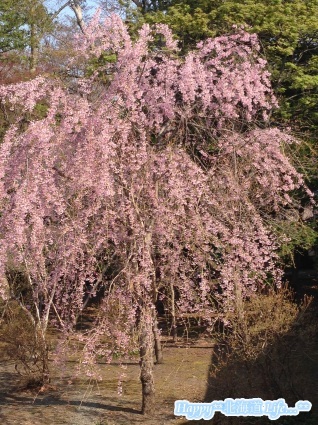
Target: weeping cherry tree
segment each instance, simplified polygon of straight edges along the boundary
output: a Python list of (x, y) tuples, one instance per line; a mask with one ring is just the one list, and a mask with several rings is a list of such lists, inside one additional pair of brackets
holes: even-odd
[[(198, 313), (211, 325), (216, 317), (225, 317), (227, 310), (240, 311), (242, 300), (271, 283), (279, 285), (281, 278), (277, 254), (280, 241), (270, 225), (273, 219), (296, 220), (298, 205), (293, 195), (296, 189), (307, 191), (302, 177), (294, 168), (285, 153), (287, 145), (296, 142), (289, 134), (266, 126), (268, 114), (277, 104), (271, 90), (265, 61), (258, 56), (259, 46), (257, 37), (240, 30), (230, 35), (207, 40), (183, 58), (178, 54), (178, 45), (165, 25), (143, 26), (136, 40), (132, 40), (121, 19), (114, 14), (101, 24), (98, 13), (74, 42), (77, 52), (69, 61), (69, 80), (39, 76), (31, 81), (0, 87), (1, 100), (17, 111), (17, 120), (7, 131), (0, 149), (0, 192), (1, 196), (0, 239), (1, 297), (11, 297), (7, 276), (11, 268), (22, 270), (27, 278), (33, 306), (28, 310), (44, 342), (50, 320), (58, 325), (65, 336), (71, 332), (88, 299), (103, 285), (104, 296), (93, 327), (82, 337), (85, 343), (82, 360), (88, 367), (94, 364), (96, 355), (102, 355), (110, 361), (114, 352), (127, 353), (130, 347), (132, 329), (138, 327), (143, 402), (142, 413), (150, 413), (154, 410), (153, 348), (158, 335), (155, 305), (159, 296), (180, 313)], [(45, 117), (27, 121), (24, 117), (39, 104), (46, 104)], [(96, 60), (99, 65), (88, 72), (88, 64)]]

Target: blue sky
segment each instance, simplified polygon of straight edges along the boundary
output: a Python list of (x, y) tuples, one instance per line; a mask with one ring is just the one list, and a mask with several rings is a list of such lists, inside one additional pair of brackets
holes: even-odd
[[(100, 0), (86, 0), (85, 2), (86, 8), (85, 6), (84, 20), (86, 23), (96, 10), (99, 6)], [(48, 8), (50, 12), (55, 12), (63, 5), (68, 1), (66, 0), (44, 0), (44, 5)], [(66, 19), (70, 17), (74, 19), (74, 13), (68, 5), (59, 15), (59, 19)], [(116, 5), (119, 9), (117, 13), (121, 14), (124, 18), (124, 12), (120, 8), (116, 0), (103, 0), (104, 5)]]
[[(58, 10), (61, 6), (61, 5), (65, 4), (67, 0), (45, 0), (44, 2), (48, 9), (53, 12)], [(92, 15), (94, 12), (98, 7), (98, 0), (86, 0), (86, 6), (88, 10), (89, 15)], [(70, 7), (66, 7), (60, 14), (60, 18), (69, 16), (74, 17), (74, 13), (71, 11)]]

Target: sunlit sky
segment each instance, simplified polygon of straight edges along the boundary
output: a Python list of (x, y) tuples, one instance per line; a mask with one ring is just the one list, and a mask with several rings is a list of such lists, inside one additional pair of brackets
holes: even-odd
[[(67, 0), (45, 0), (44, 2), (50, 12), (54, 12), (58, 10), (61, 6), (65, 4)], [(90, 16), (94, 13), (94, 11), (98, 8), (99, 4), (98, 0), (86, 0), (84, 9), (85, 11), (85, 15)], [(69, 6), (64, 9), (63, 10), (59, 16), (61, 18), (74, 17), (74, 14)]]

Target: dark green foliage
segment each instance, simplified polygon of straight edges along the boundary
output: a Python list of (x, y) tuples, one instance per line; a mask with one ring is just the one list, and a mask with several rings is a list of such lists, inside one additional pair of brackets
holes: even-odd
[[(26, 44), (27, 35), (27, 31), (25, 27), (23, 27), (26, 23), (25, 16), (19, 13), (18, 8), (13, 8), (13, 0), (2, 0), (0, 4), (0, 53), (6, 52), (11, 50), (23, 48)], [(19, 5), (19, 0), (15, 4)]]
[(0, 5), (0, 54), (17, 49), (19, 50), (30, 46), (32, 34), (31, 33), (30, 27), (34, 25), (37, 35), (42, 34), (44, 30), (48, 30), (51, 26), (51, 18), (41, 0), (1, 0)]

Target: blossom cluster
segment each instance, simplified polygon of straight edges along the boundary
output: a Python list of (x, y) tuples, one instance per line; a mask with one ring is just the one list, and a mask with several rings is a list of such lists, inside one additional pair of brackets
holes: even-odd
[[(84, 38), (77, 46), (77, 57), (70, 58), (70, 67), (76, 67), (80, 58), (87, 61), (104, 53), (115, 55), (116, 61), (107, 62), (93, 73), (67, 82), (41, 77), (22, 83), (0, 87), (1, 100), (12, 107), (19, 106), (22, 115), (44, 100), (48, 108), (44, 117), (34, 119), (23, 127), (20, 120), (8, 130), (0, 149), (0, 192), (1, 206), (0, 229), (0, 273), (4, 281), (6, 268), (18, 268), (29, 276), (35, 302), (44, 302), (46, 312), (53, 309), (65, 330), (74, 323), (88, 296), (94, 296), (102, 284), (106, 295), (93, 339), (97, 345), (102, 330), (118, 341), (116, 349), (127, 347), (130, 330), (112, 317), (109, 308), (114, 308), (114, 298), (120, 299), (119, 314), (133, 322), (141, 303), (154, 304), (159, 296), (169, 299), (172, 289), (177, 295), (177, 306), (181, 312), (199, 312), (207, 318), (218, 312), (233, 308), (237, 297), (245, 297), (263, 286), (269, 277), (279, 284), (280, 278), (276, 255), (277, 243), (266, 223), (266, 215), (295, 207), (291, 191), (305, 187), (303, 179), (282, 151), (282, 144), (292, 142), (291, 138), (277, 129), (261, 129), (253, 125), (253, 119), (262, 120), (277, 103), (272, 93), (265, 61), (258, 56), (258, 38), (243, 31), (203, 42), (184, 58), (179, 58), (177, 44), (166, 25), (143, 26), (136, 41), (132, 40), (121, 19), (114, 14), (101, 26), (97, 15), (87, 28)], [(2, 296), (6, 296), (3, 282)]]

